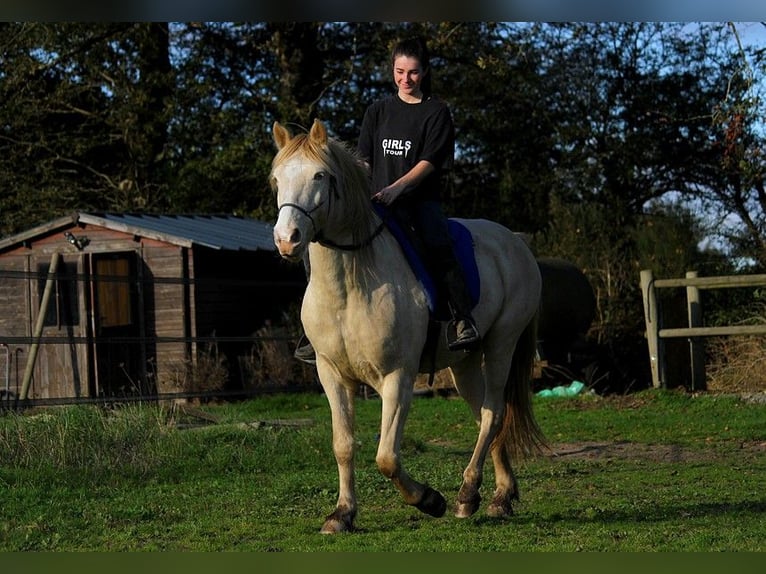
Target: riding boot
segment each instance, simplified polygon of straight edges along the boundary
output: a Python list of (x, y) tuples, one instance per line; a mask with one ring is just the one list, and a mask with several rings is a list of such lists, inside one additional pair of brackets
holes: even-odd
[(450, 325), (450, 333), (453, 328), (455, 335), (453, 340), (448, 339), (448, 348), (452, 351), (473, 349), (480, 343), (481, 337), (471, 313), (472, 305), (470, 294), (468, 290), (461, 269), (455, 264), (445, 273), (444, 278), (450, 311), (453, 319)]
[(294, 352), (294, 358), (306, 363), (313, 365), (316, 365), (316, 354), (312, 344), (308, 339), (305, 334), (302, 334), (299, 340), (295, 351)]

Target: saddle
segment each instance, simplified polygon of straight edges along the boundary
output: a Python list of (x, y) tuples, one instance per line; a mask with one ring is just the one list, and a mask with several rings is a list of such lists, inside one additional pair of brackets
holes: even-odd
[[(451, 319), (446, 296), (438, 287), (428, 270), (424, 262), (425, 256), (411, 239), (409, 234), (404, 230), (385, 205), (378, 203), (373, 203), (374, 208), (388, 229), (397, 240), (412, 270), (424, 289), (427, 299), (431, 318), (436, 321), (446, 321)], [(478, 303), (480, 292), (480, 280), (476, 261), (472, 234), (469, 229), (455, 219), (448, 219), (448, 226), (455, 250), (456, 258), (463, 273), (473, 307)]]

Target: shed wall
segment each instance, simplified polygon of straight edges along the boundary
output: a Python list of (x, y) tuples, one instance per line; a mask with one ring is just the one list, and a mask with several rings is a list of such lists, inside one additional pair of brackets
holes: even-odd
[[(0, 292), (3, 296), (3, 311), (0, 315), (0, 337), (31, 337), (36, 323), (45, 280), (35, 276), (40, 270), (47, 272), (53, 253), (60, 253), (59, 270), (76, 268), (73, 303), (78, 311), (75, 324), (61, 323), (44, 327), (28, 398), (45, 398), (96, 396), (145, 389), (136, 379), (149, 378), (152, 387), (161, 392), (178, 391), (179, 373), (186, 368), (188, 353), (184, 339), (190, 335), (184, 325), (184, 266), (185, 248), (93, 225), (74, 225), (34, 239), (28, 243), (0, 254), (0, 270), (12, 273), (0, 273)], [(135, 383), (135, 390), (123, 384), (118, 385), (99, 379), (98, 357), (95, 353), (94, 337), (99, 335), (98, 320), (94, 317), (91, 257), (120, 253), (134, 256), (137, 263), (140, 298), (136, 316), (141, 323), (133, 332), (142, 339), (131, 344), (144, 346), (140, 351), (145, 360), (139, 372), (126, 373), (125, 378)], [(9, 385), (13, 393), (21, 389), (22, 379), (31, 343), (20, 343), (9, 349), (11, 373)], [(78, 237), (88, 237), (88, 243), (81, 252), (63, 236), (66, 230)], [(50, 305), (62, 305), (67, 294), (59, 291), (51, 298)], [(181, 342), (149, 343), (152, 336), (173, 337)], [(0, 371), (5, 379), (7, 355), (0, 351)]]

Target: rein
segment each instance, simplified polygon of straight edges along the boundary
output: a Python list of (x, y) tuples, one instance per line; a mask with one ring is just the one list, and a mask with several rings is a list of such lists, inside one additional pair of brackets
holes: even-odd
[(330, 240), (316, 236), (315, 240), (321, 245), (332, 248), (347, 251), (352, 251), (364, 248), (370, 245), (379, 234), (383, 231), (385, 225), (382, 221), (368, 238), (361, 242), (353, 244), (338, 244)]

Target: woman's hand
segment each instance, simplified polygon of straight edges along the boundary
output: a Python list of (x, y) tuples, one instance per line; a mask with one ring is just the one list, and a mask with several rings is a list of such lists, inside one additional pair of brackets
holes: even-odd
[(395, 183), (382, 189), (372, 196), (373, 201), (381, 202), (385, 205), (389, 205), (395, 201), (404, 191), (404, 187)]
[(419, 184), (429, 175), (435, 171), (434, 167), (428, 160), (420, 160), (414, 167), (396, 181), (385, 187), (372, 196), (373, 201), (377, 201), (389, 206), (394, 201), (403, 194), (416, 189)]

